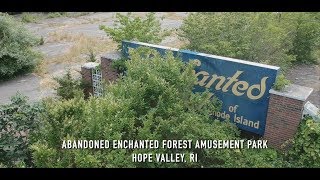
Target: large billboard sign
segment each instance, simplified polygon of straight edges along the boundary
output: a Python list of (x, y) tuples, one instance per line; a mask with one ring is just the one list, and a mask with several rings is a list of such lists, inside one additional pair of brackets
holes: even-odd
[(207, 89), (219, 99), (222, 101), (222, 110), (219, 112), (213, 112), (213, 117), (220, 120), (229, 119), (237, 125), (240, 129), (255, 133), (260, 135), (264, 135), (269, 99), (269, 91), (275, 82), (279, 67), (272, 66), (253, 62), (230, 58), (184, 50), (139, 42), (127, 41), (122, 41), (122, 51), (125, 56), (129, 56), (129, 48), (148, 47), (155, 49), (160, 53), (164, 53), (167, 51), (172, 51), (174, 55), (181, 57), (184, 62), (192, 60), (196, 62), (195, 72), (198, 79), (195, 85), (194, 92), (202, 92)]

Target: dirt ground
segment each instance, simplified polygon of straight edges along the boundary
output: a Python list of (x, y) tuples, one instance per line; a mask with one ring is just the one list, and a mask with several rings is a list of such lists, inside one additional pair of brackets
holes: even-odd
[(313, 104), (320, 108), (320, 66), (318, 65), (300, 65), (298, 66), (293, 67), (295, 68), (290, 69), (286, 76), (292, 83), (297, 84), (299, 85), (313, 88), (313, 91), (308, 100)]
[[(29, 96), (31, 102), (37, 101), (45, 97), (54, 96), (53, 88), (57, 85), (52, 78), (63, 75), (69, 68), (74, 76), (79, 76), (79, 72), (82, 64), (86, 62), (90, 48), (95, 54), (97, 60), (101, 54), (116, 50), (116, 44), (101, 30), (99, 30), (99, 25), (114, 26), (115, 17), (115, 13), (107, 12), (101, 12), (99, 13), (87, 13), (86, 15), (75, 17), (68, 17), (46, 18), (34, 23), (27, 23), (26, 26), (30, 31), (44, 39), (44, 44), (36, 48), (44, 54), (43, 62), (35, 72), (30, 74), (18, 77), (9, 81), (0, 83), (0, 104), (5, 104), (9, 102), (9, 98), (18, 91), (25, 95)], [(288, 77), (292, 82), (296, 84), (313, 88), (314, 90), (309, 100), (320, 108), (320, 70), (319, 66), (296, 66), (288, 72)], [(186, 17), (188, 13), (180, 12), (160, 12), (155, 15), (159, 18), (164, 17), (161, 22), (161, 26), (166, 29), (174, 29), (180, 27), (184, 18)], [(172, 32), (172, 35), (163, 40), (161, 44), (167, 46), (179, 48), (185, 43), (178, 39), (176, 34)], [(139, 13), (132, 13), (136, 16), (143, 17), (146, 13), (141, 12)]]

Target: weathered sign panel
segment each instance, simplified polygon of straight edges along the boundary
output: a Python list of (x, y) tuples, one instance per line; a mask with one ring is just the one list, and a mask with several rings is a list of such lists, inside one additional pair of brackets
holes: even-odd
[(123, 53), (125, 56), (129, 56), (129, 48), (137, 48), (141, 46), (153, 48), (162, 53), (168, 51), (172, 51), (175, 55), (179, 55), (185, 63), (194, 59), (197, 65), (195, 70), (198, 81), (195, 86), (194, 92), (203, 92), (206, 88), (222, 101), (222, 110), (219, 112), (213, 112), (214, 117), (221, 120), (228, 119), (235, 123), (240, 129), (255, 133), (260, 135), (264, 134), (267, 113), (269, 101), (269, 91), (275, 81), (279, 68), (278, 67), (230, 58), (184, 50), (139, 42), (123, 41), (122, 46)]

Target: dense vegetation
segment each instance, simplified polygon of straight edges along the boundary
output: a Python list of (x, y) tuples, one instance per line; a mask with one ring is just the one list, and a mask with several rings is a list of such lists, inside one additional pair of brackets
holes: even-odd
[[(121, 149), (71, 149), (61, 149), (63, 140), (98, 139), (120, 140), (131, 139), (190, 139), (194, 140), (207, 139), (240, 139), (240, 132), (234, 124), (228, 121), (219, 121), (211, 119), (210, 114), (220, 108), (220, 102), (214, 98), (208, 99), (207, 92), (193, 94), (192, 90), (195, 80), (192, 63), (186, 64), (169, 53), (163, 56), (152, 50), (143, 48), (132, 52), (130, 61), (123, 59), (112, 66), (120, 72), (126, 72), (117, 83), (107, 86), (102, 97), (91, 97), (85, 100), (81, 91), (81, 82), (72, 78), (70, 73), (56, 79), (59, 84), (56, 94), (62, 98), (44, 100), (38, 104), (28, 104), (26, 98), (20, 95), (13, 97), (10, 105), (0, 106), (0, 167), (320, 167), (320, 124), (308, 117), (303, 120), (295, 137), (289, 144), (291, 148), (286, 152), (279, 152), (273, 149), (188, 149), (181, 151), (174, 149), (141, 150)], [(277, 65), (285, 68), (294, 63), (314, 63), (319, 45), (318, 27), (319, 13), (193, 13), (183, 23), (181, 36), (189, 40), (188, 48), (194, 50)], [(6, 76), (13, 76), (1, 64), (10, 65), (9, 68), (18, 68), (14, 63), (32, 59), (31, 68), (35, 64), (36, 54), (30, 49), (36, 40), (27, 34), (19, 24), (6, 15), (0, 15), (0, 30), (4, 29), (1, 39), (2, 44), (0, 62), (10, 55), (11, 60), (0, 64), (0, 76), (4, 71)], [(101, 26), (117, 43), (124, 39), (156, 43), (162, 41), (163, 35), (156, 17), (151, 12), (145, 20), (117, 14), (120, 26), (113, 29)], [(131, 153), (198, 153), (199, 163), (134, 163), (131, 159)], [(279, 82), (275, 87), (280, 88), (288, 83), (283, 76), (278, 76)], [(13, 52), (6, 47), (17, 48)]]
[(320, 13), (275, 13), (271, 12), (261, 13), (234, 13), (192, 13), (185, 19), (181, 28), (180, 36), (189, 41), (187, 48), (201, 52), (236, 58), (252, 61), (279, 66), (285, 70), (293, 63), (315, 63), (319, 58), (320, 36)]
[(160, 43), (164, 38), (164, 37), (168, 36), (170, 32), (162, 29), (161, 26), (160, 21), (156, 18), (155, 13), (148, 13), (145, 18), (133, 17), (129, 12), (126, 16), (120, 13), (116, 14), (115, 28), (108, 27), (103, 25), (100, 26), (100, 29), (105, 31), (115, 42), (119, 43), (118, 49), (121, 49), (121, 40), (131, 40), (143, 42), (148, 43)]
[[(234, 124), (227, 121), (223, 122), (212, 120), (209, 115), (212, 110), (219, 108), (217, 101), (207, 98), (208, 93), (198, 94), (192, 93), (193, 85), (196, 79), (193, 73), (193, 65), (183, 63), (171, 54), (161, 57), (156, 51), (142, 50), (131, 55), (132, 59), (126, 62), (127, 68), (127, 75), (116, 84), (108, 86), (105, 95), (100, 98), (90, 98), (87, 102), (80, 96), (71, 100), (59, 101), (50, 101), (44, 105), (46, 110), (43, 117), (43, 124), (35, 136), (40, 138), (31, 147), (33, 151), (34, 162), (37, 167), (202, 167), (270, 167), (277, 166), (277, 153), (273, 150), (262, 150), (261, 154), (253, 155), (248, 158), (247, 154), (259, 153), (252, 150), (232, 150), (228, 149), (218, 150), (188, 149), (183, 151), (187, 154), (193, 152), (197, 153), (201, 161), (197, 163), (133, 163), (131, 159), (131, 153), (175, 153), (177, 149), (164, 149), (152, 150), (148, 149), (136, 150), (127, 149), (77, 150), (61, 150), (61, 144), (64, 139), (153, 139), (161, 140), (166, 139), (239, 139), (239, 132)], [(152, 53), (153, 57), (148, 58)]]
[(36, 129), (39, 124), (40, 117), (39, 117), (42, 107), (40, 104), (35, 104), (31, 105), (27, 103), (27, 98), (19, 93), (11, 98), (12, 104), (0, 106), (0, 165), (4, 165), (7, 167), (19, 167), (32, 166), (31, 151), (30, 153), (29, 144), (30, 140), (29, 135)]
[(287, 160), (292, 163), (292, 167), (320, 167), (320, 122), (315, 122), (312, 118), (308, 117), (307, 116), (301, 123), (294, 139), (293, 140), (293, 144), (290, 150), (286, 155)]
[[(44, 125), (39, 132), (39, 137), (44, 137), (32, 145), (32, 149), (34, 150), (35, 164), (41, 167), (85, 167), (89, 166), (104, 167), (132, 167), (136, 166), (151, 167), (157, 167), (165, 165), (148, 163), (140, 164), (135, 164), (131, 162), (130, 154), (136, 151), (128, 150), (81, 150), (61, 151), (61, 140), (66, 139), (76, 139), (80, 137), (84, 139), (158, 139), (193, 138), (199, 136), (207, 136), (206, 134), (212, 132), (218, 132), (216, 136), (232, 137), (236, 130), (230, 123), (210, 122), (208, 110), (215, 108), (214, 101), (207, 100), (205, 95), (195, 94), (192, 93), (192, 87), (195, 80), (190, 74), (192, 74), (192, 66), (183, 64), (180, 60), (175, 59), (172, 55), (168, 55), (166, 61), (157, 54), (154, 58), (142, 59), (139, 54), (134, 54), (131, 61), (127, 61), (128, 72), (126, 77), (117, 83), (108, 87), (105, 95), (101, 98), (92, 98), (86, 101), (80, 97), (67, 101), (56, 101), (46, 104), (48, 111), (44, 119)], [(216, 131), (221, 128), (227, 130), (226, 132)], [(190, 125), (195, 126), (194, 130), (189, 130)], [(201, 103), (203, 107), (201, 112), (199, 105)], [(216, 126), (208, 126), (213, 123)], [(171, 166), (177, 166), (176, 163)]]
[(81, 79), (76, 79), (72, 77), (71, 72), (70, 70), (67, 70), (66, 74), (61, 77), (55, 77), (54, 79), (58, 84), (59, 85), (55, 88), (56, 92), (56, 95), (62, 99), (71, 99), (75, 97), (76, 97), (77, 94), (82, 93), (84, 86), (85, 88), (85, 83), (80, 80)]
[[(41, 109), (35, 117), (40, 117), (41, 121), (36, 121), (36, 129), (32, 131), (29, 146), (32, 151), (27, 157), (32, 160), (31, 166), (38, 167), (319, 167), (320, 158), (317, 152), (319, 148), (320, 124), (315, 122), (310, 118), (303, 120), (289, 151), (285, 153), (279, 152), (273, 149), (223, 149), (219, 150), (201, 149), (188, 149), (180, 151), (187, 154), (193, 152), (198, 154), (200, 162), (196, 163), (134, 163), (131, 159), (131, 153), (174, 153), (179, 151), (172, 149), (163, 149), (155, 150), (145, 149), (141, 150), (121, 149), (103, 149), (99, 150), (89, 149), (61, 149), (63, 140), (94, 139), (155, 139), (159, 140), (168, 139), (240, 139), (239, 132), (235, 125), (227, 121), (222, 122), (211, 119), (209, 114), (214, 109), (220, 108), (217, 100), (207, 98), (207, 93), (192, 93), (192, 87), (195, 80), (192, 64), (185, 64), (170, 54), (163, 57), (156, 53), (146, 49), (142, 49), (133, 53), (131, 61), (126, 61), (127, 75), (116, 84), (109, 85), (103, 97), (98, 98), (92, 97), (86, 101), (80, 93), (73, 98), (67, 100), (51, 99), (45, 100)], [(2, 163), (15, 162), (16, 156), (10, 156)], [(27, 149), (24, 145), (21, 149)], [(11, 138), (15, 138), (11, 133)], [(153, 56), (149, 57), (152, 52)]]
[(20, 17), (22, 22), (25, 23), (38, 23), (38, 22), (47, 18), (52, 18), (67, 17), (71, 17), (73, 18), (89, 14), (89, 12), (38, 12), (36, 13), (24, 12), (22, 13), (16, 13), (14, 14), (19, 14), (18, 17)]
[(0, 13), (0, 80), (1, 80), (13, 77), (18, 74), (32, 71), (38, 63), (40, 57), (38, 53), (32, 49), (35, 45), (39, 44), (39, 39), (35, 37), (21, 24), (8, 15), (6, 14)]

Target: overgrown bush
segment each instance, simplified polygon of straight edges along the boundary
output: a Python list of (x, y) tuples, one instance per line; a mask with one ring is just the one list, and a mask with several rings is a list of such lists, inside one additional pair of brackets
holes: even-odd
[(287, 154), (288, 161), (292, 164), (293, 164), (293, 167), (320, 167), (320, 124), (319, 122), (315, 122), (311, 117), (306, 117), (301, 123), (299, 127), (299, 129), (294, 138), (292, 146), (290, 150)]
[(112, 68), (114, 68), (119, 74), (123, 74), (127, 69), (126, 64), (127, 59), (126, 58), (122, 58), (118, 60), (112, 62)]
[(43, 45), (45, 43), (44, 38), (42, 35), (39, 41), (39, 45)]
[(87, 55), (87, 62), (96, 62), (96, 55), (93, 50), (93, 49), (90, 48), (88, 51), (89, 51)]
[(50, 12), (48, 13), (47, 14), (47, 18), (52, 18), (65, 17), (69, 17), (74, 18), (87, 15), (91, 12)]
[[(154, 60), (140, 60), (134, 57), (128, 64), (128, 75), (120, 82), (109, 87), (106, 95), (102, 98), (92, 98), (87, 102), (81, 99), (74, 99), (64, 102), (60, 102), (48, 103), (48, 116), (46, 119), (47, 125), (39, 132), (44, 134), (40, 137), (47, 137), (33, 145), (35, 161), (38, 166), (43, 167), (66, 167), (71, 166), (78, 167), (85, 166), (108, 167), (132, 167), (140, 165), (132, 163), (130, 158), (131, 150), (104, 150), (100, 151), (80, 150), (63, 151), (59, 150), (63, 139), (73, 139), (77, 138), (90, 139), (154, 139), (177, 138), (184, 135), (178, 131), (185, 131), (187, 134), (187, 128), (191, 123), (194, 128), (190, 132), (197, 131), (198, 128), (213, 127), (192, 123), (196, 120), (200, 122), (208, 118), (208, 114), (205, 115), (193, 107), (198, 107), (200, 102), (205, 106), (204, 110), (210, 107), (214, 108), (204, 96), (197, 95), (193, 95), (191, 89), (193, 85), (194, 78), (189, 78), (188, 74), (192, 73), (191, 68), (183, 65), (182, 61), (177, 61), (172, 57), (166, 61), (157, 56)], [(160, 166), (152, 163), (145, 163), (140, 166)], [(198, 133), (194, 133), (195, 136), (202, 132), (209, 133), (202, 128)], [(223, 123), (214, 122), (218, 125), (214, 127), (223, 126)], [(79, 162), (85, 162), (85, 159), (92, 159), (84, 164)], [(158, 63), (158, 67), (152, 67), (154, 63)], [(144, 65), (139, 68), (142, 61)], [(179, 70), (184, 70), (182, 75)], [(231, 128), (229, 131), (236, 130)]]
[(21, 21), (25, 23), (36, 23), (39, 19), (40, 18), (36, 15), (31, 13), (25, 12), (21, 14)]
[(283, 74), (279, 74), (281, 75), (278, 75), (275, 82), (273, 86), (274, 89), (279, 91), (285, 88), (285, 86), (289, 85), (291, 83), (290, 80), (286, 79), (286, 78)]
[(319, 36), (320, 30), (318, 21), (315, 17), (319, 17), (319, 13), (274, 13), (270, 12), (266, 13), (241, 13), (237, 12), (229, 13), (223, 13), (192, 13), (185, 19), (181, 28), (180, 36), (189, 41), (187, 48), (201, 52), (236, 58), (251, 61), (280, 66), (284, 71), (294, 62), (314, 62), (314, 57), (310, 56), (319, 48)]
[[(106, 88), (104, 96), (99, 98), (93, 97), (86, 101), (81, 94), (76, 94), (74, 98), (63, 100), (48, 99), (44, 102), (43, 111), (36, 111), (42, 114), (26, 112), (24, 117), (19, 113), (19, 118), (41, 117), (40, 123), (32, 134), (31, 139), (32, 145), (28, 147), (32, 150), (33, 161), (9, 160), (0, 161), (3, 167), (27, 167), (32, 164), (36, 167), (319, 167), (319, 136), (319, 124), (310, 119), (303, 122), (293, 142), (292, 148), (288, 153), (283, 154), (272, 149), (188, 149), (179, 152), (187, 154), (192, 152), (198, 154), (199, 162), (195, 163), (158, 163), (154, 162), (136, 163), (132, 162), (131, 153), (177, 153), (176, 149), (99, 149), (61, 149), (63, 140), (102, 139), (113, 140), (144, 139), (156, 139), (160, 141), (166, 139), (189, 139), (193, 140), (208, 139), (240, 139), (236, 126), (228, 121), (223, 122), (211, 119), (210, 112), (219, 110), (219, 103), (213, 99), (208, 99), (207, 92), (193, 94), (192, 89), (195, 79), (192, 64), (184, 64), (181, 60), (174, 58), (171, 53), (163, 57), (152, 50), (146, 49), (142, 49), (131, 53), (131, 60), (125, 62), (127, 69), (127, 75), (119, 80), (118, 84), (111, 84)], [(19, 151), (1, 157), (18, 158)], [(23, 100), (16, 100), (13, 102), (26, 102)], [(1, 140), (8, 139), (1, 136)], [(21, 159), (26, 159), (23, 155)]]
[(148, 13), (144, 19), (137, 17), (132, 17), (131, 13), (124, 15), (117, 13), (116, 16), (115, 27), (113, 28), (102, 25), (100, 25), (100, 29), (105, 31), (114, 41), (118, 43), (118, 48), (121, 49), (121, 40), (131, 40), (149, 43), (157, 43), (161, 42), (164, 38), (169, 35), (169, 31), (162, 30), (159, 20), (155, 17), (155, 13)]
[(320, 56), (316, 54), (320, 47), (320, 13), (315, 13), (307, 12), (305, 13), (282, 13), (281, 22), (290, 20), (292, 24), (292, 29), (295, 33), (293, 41), (293, 47), (290, 51), (290, 53), (296, 56), (295, 62), (298, 63), (310, 64), (319, 62)]
[(11, 100), (12, 103), (8, 105), (4, 105), (0, 106), (0, 163), (8, 167), (28, 167), (32, 166), (31, 155), (29, 147), (29, 135), (36, 129), (39, 124), (39, 114), (42, 110), (41, 104), (37, 104), (31, 105), (27, 103), (27, 97), (24, 96), (18, 93), (18, 94), (12, 97)]
[(55, 77), (54, 79), (59, 85), (59, 86), (55, 88), (57, 95), (63, 99), (70, 99), (74, 98), (77, 94), (82, 93), (82, 89), (84, 86), (84, 85), (80, 79), (76, 79), (72, 77), (70, 70), (68, 70), (66, 74), (64, 76), (60, 77)]
[(67, 14), (66, 12), (49, 12), (47, 15), (48, 18), (54, 18), (61, 17)]
[(0, 13), (0, 80), (10, 78), (18, 74), (32, 71), (35, 67), (40, 59), (40, 55), (36, 51), (31, 48), (39, 44), (39, 39), (32, 35), (28, 30), (24, 28), (22, 24), (15, 20), (7, 14)]
[[(72, 78), (69, 70), (65, 76), (56, 79), (60, 86), (56, 89), (58, 94), (62, 99), (49, 99), (44, 102), (43, 108), (39, 106), (27, 105), (25, 98), (19, 96), (13, 99), (11, 105), (1, 106), (2, 114), (0, 121), (0, 167), (76, 167), (319, 167), (319, 124), (309, 119), (303, 122), (293, 142), (292, 149), (284, 155), (272, 149), (188, 149), (179, 152), (187, 154), (193, 152), (198, 154), (199, 163), (134, 163), (131, 159), (131, 153), (177, 153), (176, 149), (158, 149), (154, 150), (146, 149), (137, 150), (125, 149), (103, 149), (99, 150), (85, 149), (75, 149), (69, 150), (61, 148), (63, 140), (98, 139), (118, 140), (133, 139), (156, 139), (160, 141), (166, 139), (190, 139), (194, 140), (205, 139), (240, 139), (238, 130), (235, 125), (227, 121), (222, 121), (213, 120), (210, 115), (214, 111), (218, 111), (220, 107), (216, 99), (208, 99), (208, 92), (194, 94), (192, 90), (196, 79), (194, 75), (192, 63), (186, 64), (168, 52), (164, 57), (153, 50), (142, 48), (136, 51), (131, 52), (131, 61), (119, 60), (112, 67), (127, 74), (116, 83), (106, 87), (104, 96), (99, 98), (92, 97), (88, 100), (84, 99), (81, 90), (81, 82)], [(189, 16), (182, 30), (195, 34), (184, 34), (194, 42), (198, 42), (198, 46), (190, 43), (189, 47), (195, 49), (199, 48), (208, 52), (223, 52), (225, 56), (240, 57), (246, 57), (250, 60), (279, 65), (283, 63), (287, 66), (295, 57), (289, 38), (296, 38), (291, 34), (285, 34), (287, 23), (273, 25), (267, 24), (274, 21), (274, 15), (266, 12), (264, 16), (248, 13), (240, 16), (241, 23), (235, 21), (235, 14), (230, 13), (227, 17), (210, 19), (211, 13)], [(139, 31), (133, 31), (134, 36), (130, 34), (130, 28), (115, 29), (113, 36), (121, 37), (140, 37)], [(139, 29), (145, 21), (132, 19), (124, 16), (120, 19), (126, 26)], [(197, 23), (195, 16), (199, 16), (201, 31), (188, 28)], [(281, 87), (285, 84), (283, 76), (279, 76), (280, 84), (275, 85)], [(216, 30), (212, 30), (204, 25), (217, 25)], [(251, 36), (246, 34), (246, 30), (253, 32)], [(262, 42), (252, 42), (260, 37)], [(286, 37), (272, 36), (273, 33)], [(32, 163), (29, 149), (32, 149)], [(221, 40), (215, 45), (213, 40)], [(250, 22), (259, 23), (251, 26)], [(226, 28), (224, 22), (229, 22)], [(222, 16), (221, 12), (216, 15)], [(123, 39), (119, 37), (118, 42)], [(264, 50), (267, 55), (262, 54)]]
[(108, 86), (103, 97), (97, 98), (92, 97), (87, 101), (80, 97), (64, 101), (50, 101), (45, 104), (46, 113), (44, 113), (43, 125), (35, 135), (37, 140), (31, 146), (36, 167), (276, 167), (277, 153), (273, 150), (259, 150), (255, 156), (253, 150), (213, 149), (187, 149), (180, 152), (188, 154), (192, 152), (197, 153), (200, 161), (196, 163), (160, 163), (154, 162), (134, 163), (131, 159), (131, 153), (177, 153), (176, 149), (104, 149), (100, 150), (84, 149), (75, 149), (69, 150), (61, 149), (63, 140), (94, 139), (122, 140), (137, 139), (156, 139), (160, 141), (166, 139), (190, 139), (194, 140), (205, 139), (239, 139), (239, 132), (234, 124), (227, 121), (223, 122), (211, 119), (210, 113), (220, 108), (216, 100), (208, 98), (208, 92), (194, 94), (192, 90), (196, 78), (193, 73), (194, 64), (184, 64), (180, 59), (174, 58), (171, 53), (162, 58), (157, 52), (147, 49), (141, 49), (132, 53), (130, 61), (126, 61), (127, 75), (119, 80), (118, 84), (112, 84)]

